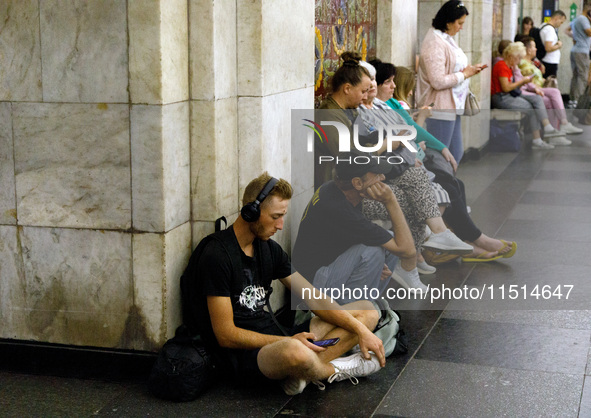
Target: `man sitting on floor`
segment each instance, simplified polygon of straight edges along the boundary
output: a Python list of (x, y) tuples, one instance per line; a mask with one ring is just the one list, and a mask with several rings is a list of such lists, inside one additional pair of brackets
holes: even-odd
[[(413, 291), (424, 290), (415, 267), (416, 253), (412, 236), (403, 213), (391, 188), (382, 182), (392, 166), (385, 159), (381, 160), (365, 155), (342, 153), (335, 167), (336, 179), (323, 184), (315, 193), (303, 214), (293, 252), (293, 261), (298, 271), (311, 280), (314, 286), (321, 289), (351, 289), (351, 295), (373, 293), (373, 300), (386, 288), (393, 271), (406, 282)], [(392, 223), (394, 234), (366, 219), (361, 212), (361, 202), (364, 197), (384, 203)], [(353, 299), (339, 298), (337, 303), (349, 303)], [(407, 272), (406, 261), (413, 266)], [(398, 263), (398, 256), (403, 262)]]
[[(249, 383), (258, 378), (278, 380), (288, 396), (301, 393), (308, 383), (326, 379), (330, 382), (370, 375), (385, 365), (384, 349), (381, 340), (372, 333), (380, 316), (370, 302), (362, 301), (341, 307), (327, 299), (305, 301), (316, 315), (304, 324), (290, 328), (286, 337), (269, 312), (263, 309), (270, 291), (272, 280), (278, 279), (290, 290), (298, 295), (315, 294), (311, 285), (300, 274), (291, 272), (291, 265), (287, 255), (277, 243), (270, 239), (278, 230), (282, 230), (284, 219), (292, 194), (292, 189), (288, 181), (275, 179), (265, 173), (249, 183), (244, 193), (242, 212), (232, 227), (214, 234), (218, 239), (210, 239), (197, 261), (194, 278), (197, 290), (194, 299), (194, 309), (188, 321), (194, 321), (199, 332), (222, 366), (227, 366), (239, 380)], [(336, 345), (325, 348), (314, 345), (311, 340), (341, 338)], [(338, 358), (357, 344), (361, 351), (350, 356)]]

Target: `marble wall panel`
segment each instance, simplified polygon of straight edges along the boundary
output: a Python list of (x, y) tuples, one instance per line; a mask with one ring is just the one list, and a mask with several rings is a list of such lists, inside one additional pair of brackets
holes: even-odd
[(84, 228), (127, 229), (131, 227), (130, 151), (129, 136), (129, 111), (127, 105), (57, 104), (22, 104), (13, 104), (13, 121), (17, 206), (20, 224), (27, 225)]
[[(314, 0), (304, 0), (281, 2), (270, 0), (238, 0), (237, 9), (238, 69), (238, 92), (240, 96), (263, 96), (314, 85), (314, 55), (310, 52), (315, 39)], [(286, 27), (289, 33), (286, 37)]]
[(129, 0), (128, 5), (129, 55), (129, 81), (130, 99), (132, 103), (153, 104), (162, 103), (162, 82), (161, 49), (160, 0)]
[(132, 331), (133, 297), (131, 251), (131, 235), (119, 232), (25, 227), (20, 235), (25, 275), (24, 280), (17, 285), (25, 291), (24, 305), (13, 307), (28, 311), (26, 325), (28, 333), (24, 335), (19, 332), (19, 338), (31, 338), (39, 341), (88, 346), (128, 348), (120, 342), (126, 341), (126, 335)]
[(289, 181), (302, 181), (304, 190), (307, 184), (311, 184), (309, 179), (303, 178), (291, 179), (291, 109), (313, 109), (313, 87), (309, 87), (264, 97), (239, 97), (238, 103), (239, 125), (239, 157), (240, 197), (249, 182), (266, 170), (275, 177), (282, 177)]
[(0, 338), (22, 338), (21, 333), (25, 325), (25, 321), (28, 316), (28, 312), (23, 309), (24, 303), (26, 296), (26, 289), (23, 285), (24, 281), (24, 274), (22, 264), (22, 256), (18, 242), (16, 226), (0, 226), (0, 322), (2, 325), (0, 328)]
[(377, 14), (378, 20), (377, 26), (380, 28), (377, 32), (376, 50), (377, 56), (383, 61), (414, 68), (417, 42), (417, 13), (418, 7), (417, 0), (378, 0), (377, 6), (378, 10)]
[(190, 171), (189, 162), (190, 158), (189, 135), (189, 105), (187, 101), (164, 106), (138, 105), (133, 106), (131, 112), (132, 188), (133, 210), (133, 226), (136, 231), (164, 232), (188, 221), (190, 214)]
[(130, 93), (132, 103), (145, 104), (161, 104), (187, 100), (189, 96), (188, 75), (188, 17), (187, 2), (180, 0), (130, 0), (128, 18), (129, 26), (129, 59)]
[(236, 72), (236, 2), (219, 2), (212, 0), (189, 0), (190, 50), (190, 68), (191, 100), (208, 100), (232, 97), (237, 95)]
[(165, 212), (164, 217), (166, 232), (190, 220), (190, 177), (191, 173), (190, 162), (190, 106), (189, 101), (163, 106), (163, 128), (162, 132), (164, 175), (163, 179)]
[(39, 2), (35, 0), (25, 0), (21, 1), (0, 1), (0, 20), (2, 24), (0, 31), (0, 55), (2, 62), (0, 66), (0, 100), (31, 101), (42, 101), (41, 70), (41, 55), (39, 33)]
[(164, 293), (166, 288), (165, 263), (164, 234), (143, 233), (145, 234), (134, 234), (132, 243), (133, 247), (133, 279), (134, 299), (139, 313), (138, 317), (142, 318), (144, 338), (134, 338), (128, 342), (132, 348), (148, 350), (155, 349), (162, 337), (163, 330), (165, 303)]
[(43, 63), (43, 100), (50, 102), (93, 102), (124, 103), (128, 102), (128, 86), (127, 17), (126, 2), (115, 0), (45, 0), (40, 2), (41, 52)]
[(180, 282), (180, 278), (186, 267), (192, 252), (191, 242), (192, 238), (191, 224), (188, 222), (165, 234), (165, 275), (167, 282), (165, 297), (165, 305), (166, 307), (164, 316), (165, 324), (165, 332), (161, 341), (162, 345), (169, 338), (173, 336), (176, 329), (182, 322)]
[[(199, 221), (195, 222), (192, 222), (192, 245), (191, 249), (194, 250), (202, 239), (211, 233), (215, 232), (215, 226), (213, 221)], [(231, 225), (231, 223), (228, 216), (225, 217), (228, 219), (228, 225)]]
[(439, 1), (434, 1), (418, 0), (418, 26), (417, 30), (418, 42), (419, 47), (416, 53), (420, 53), (420, 46), (427, 32), (432, 26), (432, 21), (443, 2)]
[(13, 151), (12, 124), (11, 107), (11, 103), (0, 103), (0, 224), (8, 224), (15, 225), (17, 215), (16, 211), (15, 194), (14, 159)]
[[(213, 101), (191, 101), (191, 183), (192, 221), (212, 221), (223, 215), (225, 216), (238, 211), (240, 206), (236, 170), (238, 165), (239, 155), (246, 151), (238, 148), (237, 131), (237, 102), (236, 97)], [(245, 143), (248, 149), (252, 144)]]
[(161, 61), (162, 69), (162, 103), (170, 103), (187, 100), (189, 99), (189, 49), (188, 26), (188, 4), (187, 0), (162, 0), (160, 4), (161, 14), (161, 49), (162, 57)]

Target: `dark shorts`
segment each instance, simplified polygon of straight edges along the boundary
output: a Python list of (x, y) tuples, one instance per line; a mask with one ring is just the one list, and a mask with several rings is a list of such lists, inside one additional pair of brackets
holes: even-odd
[[(238, 381), (250, 382), (252, 379), (261, 380), (268, 380), (268, 378), (263, 375), (258, 366), (257, 357), (260, 349), (250, 350), (228, 349), (225, 351), (231, 370)], [(310, 332), (310, 320), (309, 320), (299, 325), (297, 325), (288, 330), (289, 335), (294, 335), (303, 332)], [(263, 331), (264, 334), (273, 335), (284, 335), (277, 326), (273, 324), (273, 326)]]

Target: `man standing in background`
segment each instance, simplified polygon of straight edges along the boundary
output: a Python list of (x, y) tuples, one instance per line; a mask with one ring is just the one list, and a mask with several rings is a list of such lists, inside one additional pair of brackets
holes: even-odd
[(547, 54), (541, 59), (546, 69), (545, 78), (552, 75), (556, 77), (559, 63), (560, 63), (562, 42), (558, 37), (558, 29), (566, 21), (566, 16), (564, 12), (559, 10), (553, 12), (547, 25), (543, 26), (540, 30), (540, 37), (544, 45)]
[(590, 61), (589, 52), (591, 44), (591, 0), (586, 0), (581, 15), (571, 22), (570, 26), (567, 30), (567, 34), (571, 35), (573, 39), (573, 46), (571, 50), (570, 57), (572, 72), (572, 76), (570, 90), (570, 99), (567, 108), (576, 108), (579, 97), (584, 93), (589, 77)]

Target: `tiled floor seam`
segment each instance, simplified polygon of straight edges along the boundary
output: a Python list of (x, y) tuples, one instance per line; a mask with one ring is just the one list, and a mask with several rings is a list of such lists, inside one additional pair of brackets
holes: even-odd
[(441, 318), (445, 310), (442, 310), (441, 312), (419, 345), (415, 351), (398, 374), (383, 396), (382, 399), (370, 416), (370, 417), (374, 417), (376, 413), (381, 407), (385, 399), (402, 375), (406, 370), (408, 366), (415, 358), (415, 357), (422, 347), (437, 324)]

